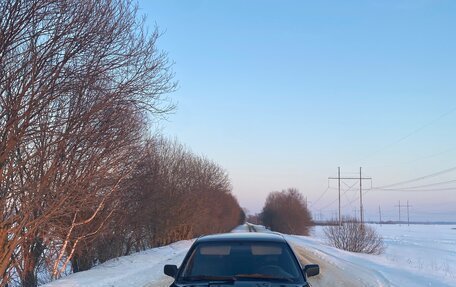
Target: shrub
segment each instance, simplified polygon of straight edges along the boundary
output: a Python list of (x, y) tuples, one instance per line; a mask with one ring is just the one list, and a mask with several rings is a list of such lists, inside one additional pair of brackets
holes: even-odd
[(327, 226), (323, 228), (327, 239), (330, 245), (335, 247), (341, 249), (353, 252), (372, 254), (381, 254), (384, 250), (383, 238), (371, 227), (361, 223), (354, 219), (348, 219), (343, 221), (342, 226)]

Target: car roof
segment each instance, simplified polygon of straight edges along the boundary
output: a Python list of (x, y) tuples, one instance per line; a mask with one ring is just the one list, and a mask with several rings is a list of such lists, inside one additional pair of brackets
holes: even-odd
[(208, 242), (236, 242), (240, 241), (259, 242), (257, 241), (264, 242), (278, 242), (285, 243), (286, 241), (282, 235), (275, 233), (267, 233), (245, 232), (240, 233), (228, 233), (208, 235), (198, 238), (196, 242), (200, 243), (201, 242), (207, 243)]

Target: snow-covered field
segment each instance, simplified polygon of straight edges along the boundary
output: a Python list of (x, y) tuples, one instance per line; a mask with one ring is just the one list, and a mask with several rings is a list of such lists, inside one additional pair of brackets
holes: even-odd
[[(413, 225), (409, 226), (405, 225), (371, 225), (381, 234), (387, 247), (384, 254), (380, 256), (366, 256), (377, 264), (391, 266), (402, 270), (406, 270), (420, 274), (427, 274), (439, 279), (440, 284), (446, 282), (452, 286), (456, 286), (456, 225)], [(322, 227), (316, 227), (311, 234), (315, 237), (319, 238), (321, 242), (325, 241)], [(445, 285), (431, 285), (434, 286), (443, 286)], [(428, 284), (424, 286), (432, 286)]]
[[(302, 246), (324, 262), (329, 262), (334, 267), (339, 267), (358, 279), (362, 286), (396, 286), (400, 287), (407, 286), (413, 287), (418, 286), (436, 286), (443, 287), (456, 286), (456, 230), (456, 226), (442, 225), (413, 225), (409, 226), (389, 225), (372, 225), (384, 238), (386, 249), (385, 253), (381, 255), (371, 255), (351, 253), (333, 248), (326, 245), (323, 233), (323, 227), (316, 227), (310, 237), (302, 236), (285, 236), (289, 242), (298, 246)], [(323, 269), (321, 276), (325, 276)]]
[[(286, 235), (287, 240), (305, 257), (306, 261), (319, 263), (321, 267), (321, 275), (311, 279), (313, 286), (390, 286), (405, 287), (434, 286), (443, 287), (456, 286), (456, 230), (456, 226), (442, 225), (412, 225), (408, 227), (404, 225), (371, 225), (383, 235), (387, 247), (385, 253), (381, 256), (350, 253), (333, 248), (325, 244), (322, 227), (315, 227), (311, 237)], [(111, 260), (88, 271), (73, 274), (45, 286), (50, 287), (58, 286), (67, 287), (135, 286), (144, 287), (167, 287), (172, 280), (162, 274), (164, 264), (179, 264), (193, 241), (182, 241), (170, 245)], [(247, 232), (248, 228), (244, 225), (237, 228), (232, 232)], [(257, 232), (265, 232), (265, 228), (257, 227)]]

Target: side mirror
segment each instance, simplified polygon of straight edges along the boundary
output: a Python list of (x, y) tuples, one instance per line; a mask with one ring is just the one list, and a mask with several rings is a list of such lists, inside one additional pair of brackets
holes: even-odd
[(169, 276), (175, 278), (176, 274), (177, 276), (178, 269), (176, 265), (165, 265), (164, 268), (164, 274)]
[(304, 273), (308, 276), (306, 277), (310, 277), (318, 275), (320, 273), (320, 269), (318, 264), (308, 264), (310, 265), (305, 265), (305, 267), (303, 269)]

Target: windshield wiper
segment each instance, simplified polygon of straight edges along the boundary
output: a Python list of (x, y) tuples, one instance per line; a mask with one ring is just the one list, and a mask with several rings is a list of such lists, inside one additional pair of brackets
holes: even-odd
[(197, 275), (195, 276), (191, 276), (181, 277), (182, 281), (189, 282), (201, 281), (206, 282), (206, 281), (210, 283), (232, 283), (237, 280), (236, 279), (235, 277), (225, 276), (213, 276), (201, 275)]
[(237, 279), (243, 279), (260, 280), (279, 281), (294, 282), (294, 280), (293, 278), (283, 277), (275, 277), (266, 275), (256, 274), (239, 274), (234, 277)]

